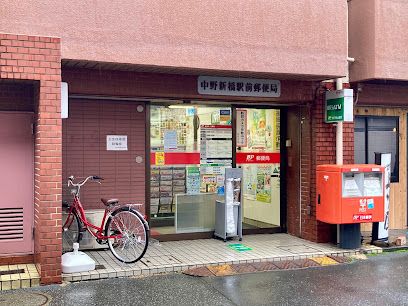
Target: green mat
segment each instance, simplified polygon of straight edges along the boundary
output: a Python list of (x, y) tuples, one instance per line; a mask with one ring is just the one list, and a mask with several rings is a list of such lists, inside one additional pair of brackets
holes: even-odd
[(253, 249), (242, 244), (229, 244), (228, 247), (234, 250), (239, 252), (243, 252), (252, 250)]

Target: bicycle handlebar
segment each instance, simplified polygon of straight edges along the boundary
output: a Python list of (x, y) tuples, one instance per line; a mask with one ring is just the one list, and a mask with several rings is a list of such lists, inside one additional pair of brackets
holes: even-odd
[(74, 178), (74, 176), (70, 176), (68, 179), (68, 187), (72, 185), (72, 186), (76, 187), (80, 187), (84, 185), (88, 180), (94, 180), (99, 182), (97, 183), (101, 183), (98, 181), (103, 180), (105, 180), (101, 177), (97, 176), (89, 176), (82, 181), (77, 183), (75, 183), (73, 182)]

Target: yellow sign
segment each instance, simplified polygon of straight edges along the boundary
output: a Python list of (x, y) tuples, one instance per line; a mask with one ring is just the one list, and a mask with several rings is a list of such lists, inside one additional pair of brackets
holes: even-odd
[(155, 165), (165, 165), (165, 153), (163, 152), (156, 152), (155, 155)]

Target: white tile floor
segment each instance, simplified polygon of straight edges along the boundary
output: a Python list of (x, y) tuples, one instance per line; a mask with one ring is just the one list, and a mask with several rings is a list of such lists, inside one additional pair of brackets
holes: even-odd
[[(139, 262), (132, 264), (123, 264), (116, 260), (109, 250), (88, 251), (87, 253), (95, 260), (97, 265), (103, 265), (106, 269), (98, 269), (90, 272), (63, 274), (63, 281), (75, 281), (104, 278), (149, 275), (173, 272), (179, 272), (194, 267), (208, 265), (234, 264), (251, 262), (301, 259), (327, 255), (336, 255), (343, 256), (355, 254), (362, 250), (343, 250), (329, 244), (319, 244), (308, 241), (286, 234), (267, 234), (263, 235), (245, 235), (242, 242), (236, 241), (224, 242), (220, 240), (210, 239), (164, 242), (150, 244), (147, 253)], [(253, 249), (245, 252), (239, 252), (227, 247), (231, 243), (241, 243), (248, 247)], [(382, 248), (372, 247), (366, 247), (365, 252), (381, 252)]]

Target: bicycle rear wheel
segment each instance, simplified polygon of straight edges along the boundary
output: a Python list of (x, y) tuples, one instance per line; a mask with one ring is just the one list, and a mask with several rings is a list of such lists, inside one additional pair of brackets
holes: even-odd
[(80, 221), (75, 211), (72, 212), (68, 214), (62, 214), (62, 252), (64, 253), (72, 250), (73, 248), (73, 243), (81, 241), (80, 240)]
[(105, 226), (105, 236), (111, 236), (108, 240), (108, 245), (113, 255), (120, 261), (126, 263), (134, 263), (144, 256), (148, 246), (148, 231), (144, 221), (135, 211), (128, 207), (122, 207), (115, 210), (109, 218)]

